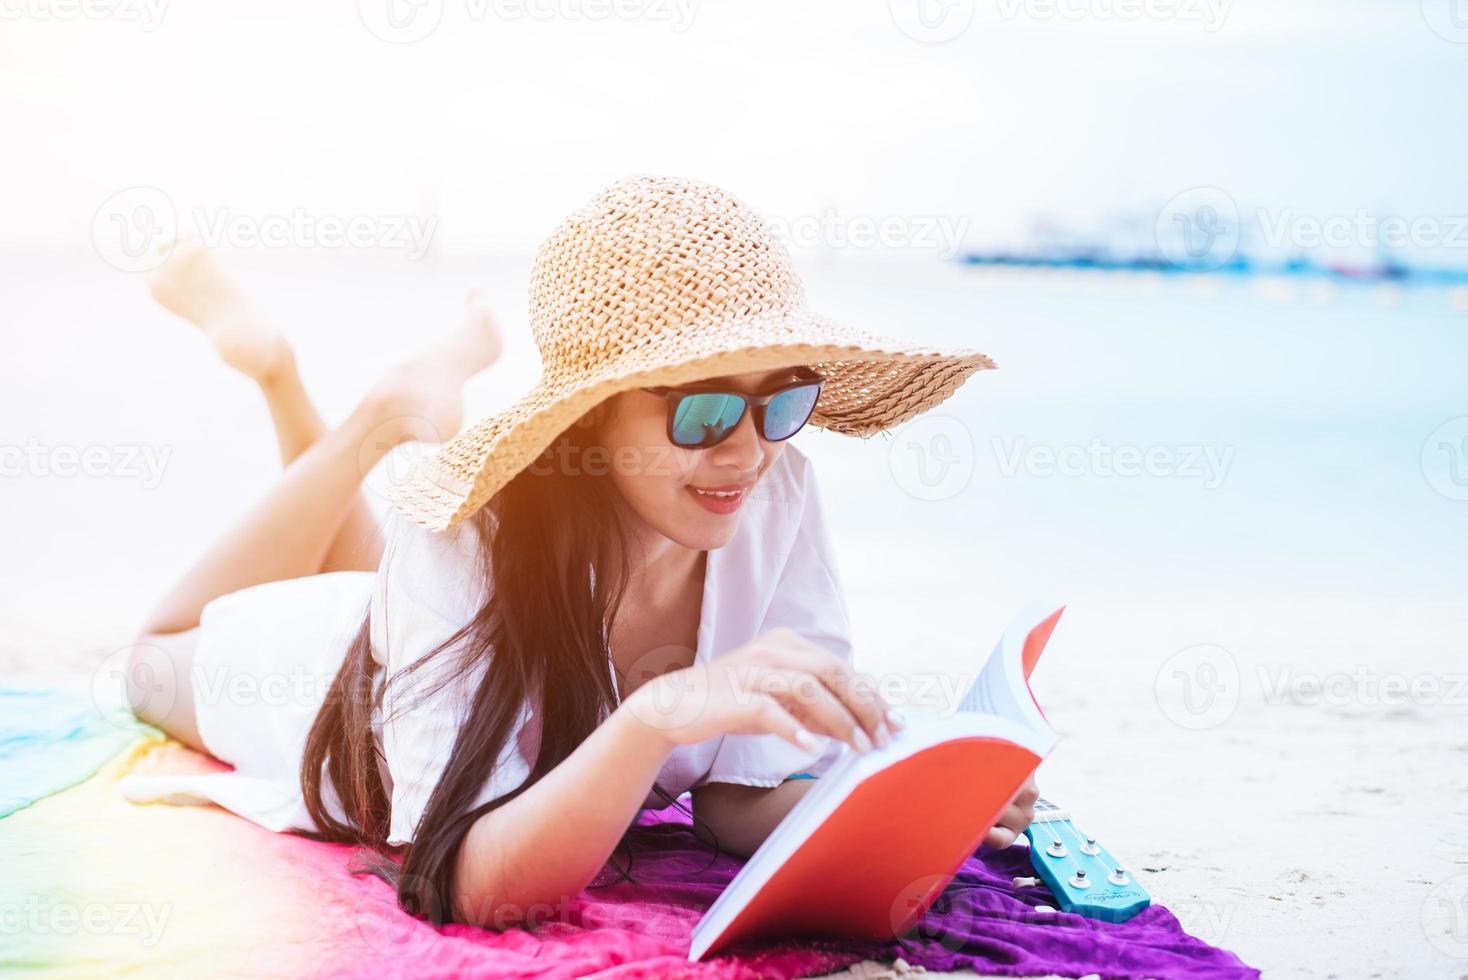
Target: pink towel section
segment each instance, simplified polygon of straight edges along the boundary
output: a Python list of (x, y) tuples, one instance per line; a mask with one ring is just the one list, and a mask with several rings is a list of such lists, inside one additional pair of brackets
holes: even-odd
[[(683, 816), (673, 810), (645, 813), (612, 864), (582, 893), (543, 913), (543, 925), (499, 932), (460, 924), (436, 928), (399, 910), (391, 887), (372, 875), (351, 873), (361, 855), (357, 849), (268, 831), (215, 805), (136, 804), (123, 797), (121, 778), (216, 772), (223, 766), (172, 741), (140, 738), (88, 780), (45, 796), (0, 820), (0, 851), (7, 859), (0, 879), (0, 906), (25, 917), (25, 929), (7, 931), (0, 953), (0, 973), (17, 966), (69, 975), (235, 974), (282, 977), (587, 977), (792, 978), (830, 973), (865, 959), (1010, 976), (1258, 977), (1236, 957), (1188, 935), (1165, 908), (1153, 907), (1126, 924), (1108, 924), (1032, 908), (1051, 901), (1041, 888), (1015, 889), (1009, 880), (1029, 868), (1023, 849), (979, 850), (910, 935), (888, 942), (811, 938), (752, 943), (700, 964), (686, 961), (693, 926), (742, 865), (696, 840)], [(33, 740), (26, 751), (45, 751)]]

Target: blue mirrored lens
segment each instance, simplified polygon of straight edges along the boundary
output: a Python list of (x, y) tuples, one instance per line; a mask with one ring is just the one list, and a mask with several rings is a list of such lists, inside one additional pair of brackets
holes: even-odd
[(802, 427), (810, 416), (819, 394), (819, 389), (815, 384), (791, 389), (781, 393), (766, 406), (764, 422), (764, 437), (770, 441), (779, 441), (790, 437)]
[(673, 439), (676, 444), (686, 447), (694, 447), (715, 443), (739, 424), (745, 405), (743, 399), (731, 395), (712, 393), (701, 393), (688, 396), (682, 399), (674, 416)]

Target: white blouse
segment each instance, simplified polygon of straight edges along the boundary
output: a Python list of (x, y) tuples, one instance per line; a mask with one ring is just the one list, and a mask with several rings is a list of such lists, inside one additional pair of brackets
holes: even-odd
[[(452, 649), (403, 678), (404, 669), (434, 649), (473, 617), (483, 603), (476, 531), (466, 523), (444, 532), (430, 532), (394, 513), (379, 571), (329, 573), (257, 585), (218, 598), (204, 608), (191, 678), (199, 735), (214, 756), (235, 766), (234, 771), (180, 776), (128, 776), (119, 787), (134, 802), (217, 803), (271, 830), (315, 830), (299, 786), (299, 769), (311, 723), (366, 608), (370, 610), (371, 653), (381, 666), (376, 684), (392, 679), (388, 705), (374, 716), (381, 775), (391, 801), (389, 844), (408, 844), (445, 766), (484, 666), (436, 685), (439, 671), (456, 659)], [(848, 615), (813, 469), (805, 455), (789, 442), (743, 505), (733, 538), (707, 555), (695, 663), (722, 655), (777, 627), (786, 627), (850, 662), (852, 655)], [(774, 735), (729, 735), (673, 750), (656, 780), (672, 797), (710, 781), (772, 787), (801, 771), (819, 777), (837, 759), (843, 744), (831, 739), (819, 750), (803, 751)], [(535, 748), (535, 711), (528, 702), (521, 707), (518, 729), (485, 779), (476, 806), (518, 787), (528, 775)], [(241, 697), (234, 692), (264, 691), (286, 676), (311, 681), (289, 689), (315, 692), (304, 698)], [(643, 806), (660, 808), (664, 801), (651, 792)], [(328, 790), (327, 805), (340, 818), (340, 806)]]
[[(852, 656), (848, 614), (811, 463), (789, 442), (744, 504), (733, 537), (725, 546), (708, 552), (695, 658), (696, 664), (729, 652), (772, 629), (784, 626), (849, 661)], [(390, 678), (447, 639), (481, 607), (485, 595), (472, 584), (480, 579), (477, 533), (466, 523), (444, 532), (428, 532), (399, 516), (391, 529), (372, 597), (372, 653)], [(408, 842), (446, 763), (458, 729), (483, 671), (455, 678), (411, 710), (388, 710), (379, 725), (391, 806), (390, 844)], [(822, 774), (835, 761), (842, 744), (830, 739), (821, 751), (806, 752), (773, 735), (729, 735), (673, 750), (656, 780), (672, 797), (710, 781), (774, 787), (795, 773)], [(487, 777), (476, 806), (519, 787), (529, 773), (534, 750), (534, 707), (522, 704), (518, 734), (507, 742), (497, 766)], [(413, 706), (438, 678), (429, 670), (420, 670), (392, 687)], [(665, 805), (655, 793), (643, 805), (651, 809)], [(451, 662), (450, 650), (433, 664)]]

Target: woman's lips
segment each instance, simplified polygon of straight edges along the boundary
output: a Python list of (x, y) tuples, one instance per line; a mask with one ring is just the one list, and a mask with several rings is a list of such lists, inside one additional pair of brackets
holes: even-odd
[[(731, 485), (727, 487), (705, 488), (697, 488), (690, 486), (684, 488), (700, 506), (713, 513), (725, 515), (734, 513), (739, 509), (748, 493), (748, 488), (737, 485)], [(716, 495), (712, 493), (701, 493), (699, 489), (722, 492), (729, 495)]]

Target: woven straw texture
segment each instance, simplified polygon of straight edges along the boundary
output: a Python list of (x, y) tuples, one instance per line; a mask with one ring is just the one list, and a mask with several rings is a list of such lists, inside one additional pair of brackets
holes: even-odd
[(996, 366), (976, 350), (917, 347), (833, 323), (808, 310), (788, 252), (753, 210), (713, 185), (682, 179), (640, 176), (614, 183), (569, 217), (539, 249), (530, 282), (530, 321), (542, 361), (543, 376), (517, 404), (464, 430), (392, 488), (393, 506), (429, 529), (449, 528), (477, 510), (586, 412), (611, 395), (642, 386), (675, 386), (706, 378), (806, 365), (827, 378), (810, 424), (840, 433), (865, 437), (893, 427), (942, 402), (975, 371)]

